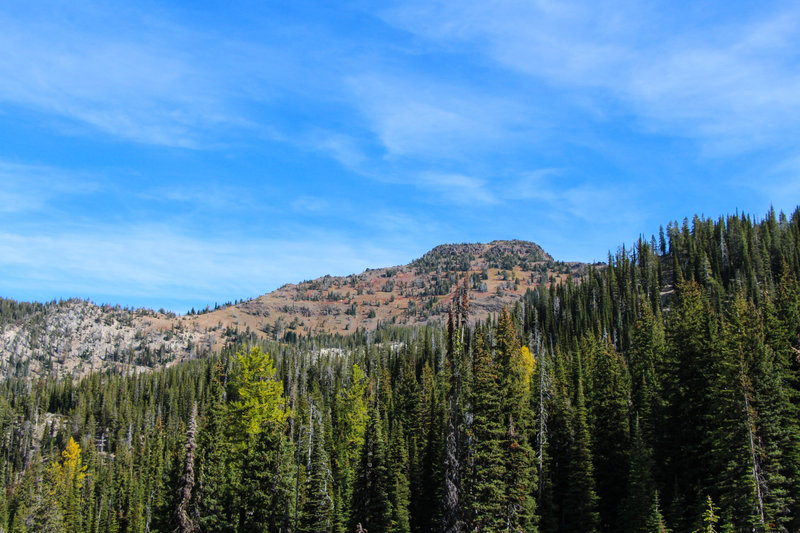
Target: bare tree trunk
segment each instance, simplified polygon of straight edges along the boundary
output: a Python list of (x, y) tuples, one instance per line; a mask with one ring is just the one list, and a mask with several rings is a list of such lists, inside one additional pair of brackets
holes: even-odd
[(757, 454), (754, 435), (755, 431), (755, 426), (754, 415), (750, 406), (749, 396), (750, 382), (748, 377), (745, 372), (745, 365), (743, 360), (740, 360), (740, 380), (745, 404), (746, 420), (746, 424), (748, 432), (750, 453), (751, 454), (752, 470), (758, 503), (759, 518), (762, 525), (765, 523), (765, 518), (763, 496), (762, 486), (763, 482), (757, 458)]
[(443, 506), (442, 529), (445, 533), (459, 533), (462, 529), (462, 499), (460, 478), (461, 466), (460, 461), (463, 446), (461, 434), (462, 375), (464, 330), (467, 326), (469, 300), (467, 282), (465, 278), (463, 287), (459, 288), (456, 296), (451, 304), (448, 320), (448, 349), (450, 374), (450, 387), (448, 393), (448, 404), (447, 425), (445, 439), (445, 484), (443, 496)]
[(455, 422), (454, 408), (452, 404), (456, 402), (451, 401), (450, 412), (448, 416), (448, 422), (445, 446), (445, 470), (446, 474), (443, 498), (444, 509), (443, 522), (443, 530), (447, 533), (455, 533), (461, 531), (460, 522), (460, 501), (458, 487), (459, 480), (458, 479), (459, 468), (458, 451)]
[(187, 434), (188, 438), (185, 447), (186, 450), (184, 474), (181, 480), (181, 486), (178, 493), (180, 501), (176, 511), (179, 527), (175, 530), (181, 533), (194, 533), (194, 526), (188, 515), (187, 510), (190, 501), (195, 480), (194, 475), (194, 454), (196, 447), (195, 437), (196, 433), (197, 403), (193, 405), (192, 413)]
[(546, 379), (545, 372), (543, 349), (538, 345), (539, 367), (539, 421), (538, 444), (538, 473), (539, 481), (538, 494), (540, 501), (542, 497), (544, 482), (544, 450), (546, 430), (546, 411), (544, 401), (544, 392)]

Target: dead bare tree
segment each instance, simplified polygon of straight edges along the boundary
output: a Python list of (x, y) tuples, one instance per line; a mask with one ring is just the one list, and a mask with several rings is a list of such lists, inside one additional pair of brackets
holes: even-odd
[(196, 448), (196, 430), (197, 404), (194, 402), (187, 435), (188, 437), (185, 447), (186, 451), (184, 473), (181, 479), (181, 484), (178, 492), (179, 500), (179, 504), (176, 510), (176, 515), (180, 526), (174, 531), (182, 533), (193, 533), (195, 530), (194, 525), (189, 517), (187, 510), (191, 498), (195, 480), (194, 471), (194, 455)]

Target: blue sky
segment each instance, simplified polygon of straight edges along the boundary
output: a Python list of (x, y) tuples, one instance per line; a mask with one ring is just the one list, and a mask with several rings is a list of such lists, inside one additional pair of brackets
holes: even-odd
[(699, 214), (715, 217), (739, 210), (761, 216), (771, 207), (792, 212), (800, 199), (800, 12), (797, 3), (708, 2), (412, 1), (399, 4), (373, 1), (299, 2), (4, 2), (0, 10), (0, 295), (25, 300), (82, 297), (98, 302), (176, 310), (259, 295), (288, 282), (409, 262), (437, 244), (515, 238), (536, 241), (557, 259), (593, 261), (672, 220)]

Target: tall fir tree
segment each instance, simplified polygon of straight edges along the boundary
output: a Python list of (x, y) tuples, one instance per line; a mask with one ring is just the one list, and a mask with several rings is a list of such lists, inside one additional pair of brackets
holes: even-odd
[(394, 533), (410, 533), (410, 527), (409, 502), (410, 498), (409, 469), (409, 457), (405, 434), (402, 424), (398, 419), (393, 425), (389, 443), (390, 447), (388, 464), (389, 498), (391, 505), (392, 513), (389, 530)]
[(503, 444), (505, 440), (505, 433), (501, 415), (501, 393), (499, 379), (499, 370), (494, 360), (484, 331), (478, 331), (475, 337), (475, 344), (473, 352), (473, 422), (471, 426), (471, 435), (473, 443), (470, 504), (469, 521), (472, 529), (479, 531), (497, 531), (505, 527), (505, 508), (506, 494), (503, 480), (506, 478), (506, 463), (503, 456)]
[(334, 509), (333, 490), (333, 479), (325, 449), (324, 431), (321, 416), (318, 412), (316, 416), (312, 416), (311, 435), (311, 447), (307, 469), (305, 492), (306, 492), (299, 531), (303, 533), (324, 533), (332, 530), (333, 518), (332, 514)]
[(389, 483), (387, 467), (386, 441), (383, 434), (382, 418), (377, 407), (371, 407), (360, 460), (353, 490), (350, 529), (354, 530), (358, 524), (370, 531), (388, 531), (391, 523), (392, 509), (389, 494)]
[(584, 393), (584, 382), (581, 359), (579, 355), (576, 360), (574, 405), (572, 415), (572, 424), (573, 437), (569, 457), (569, 470), (567, 482), (570, 488), (569, 492), (570, 498), (568, 504), (570, 508), (562, 510), (562, 525), (568, 530), (573, 530), (591, 533), (598, 531), (600, 517), (597, 510), (598, 499), (596, 494), (590, 431), (587, 420), (588, 416)]

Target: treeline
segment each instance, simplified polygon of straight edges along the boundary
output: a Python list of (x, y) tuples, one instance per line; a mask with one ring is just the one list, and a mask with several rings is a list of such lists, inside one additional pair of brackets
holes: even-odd
[(252, 337), (235, 337), (220, 355), (137, 376), (93, 375), (78, 382), (6, 381), (0, 384), (1, 478), (6, 490), (0, 494), (0, 530), (88, 532), (257, 531), (518, 531), (567, 532), (800, 531), (800, 211), (790, 218), (770, 212), (762, 222), (743, 216), (669, 224), (658, 237), (619, 250), (604, 267), (589, 268), (579, 284), (570, 280), (529, 292), (520, 304), (485, 323), (469, 324), (469, 294), (465, 284), (453, 300), (447, 327), (387, 328), (352, 335), (255, 345)]
[[(789, 218), (771, 211), (763, 222), (739, 215), (716, 220), (700, 219), (671, 224), (650, 242), (640, 239), (631, 250), (621, 249), (602, 270), (592, 268), (579, 286), (569, 282), (529, 293), (525, 300), (525, 331), (539, 350), (543, 394), (539, 404), (542, 500), (540, 529), (547, 531), (652, 531), (657, 515), (674, 531), (695, 531), (703, 519), (717, 531), (800, 531), (800, 351), (800, 292), (797, 285), (800, 262), (800, 210)], [(586, 408), (591, 475), (576, 475), (569, 463), (581, 441), (582, 403)], [(575, 526), (576, 506), (593, 510)], [(581, 499), (573, 494), (577, 482), (583, 489)]]

